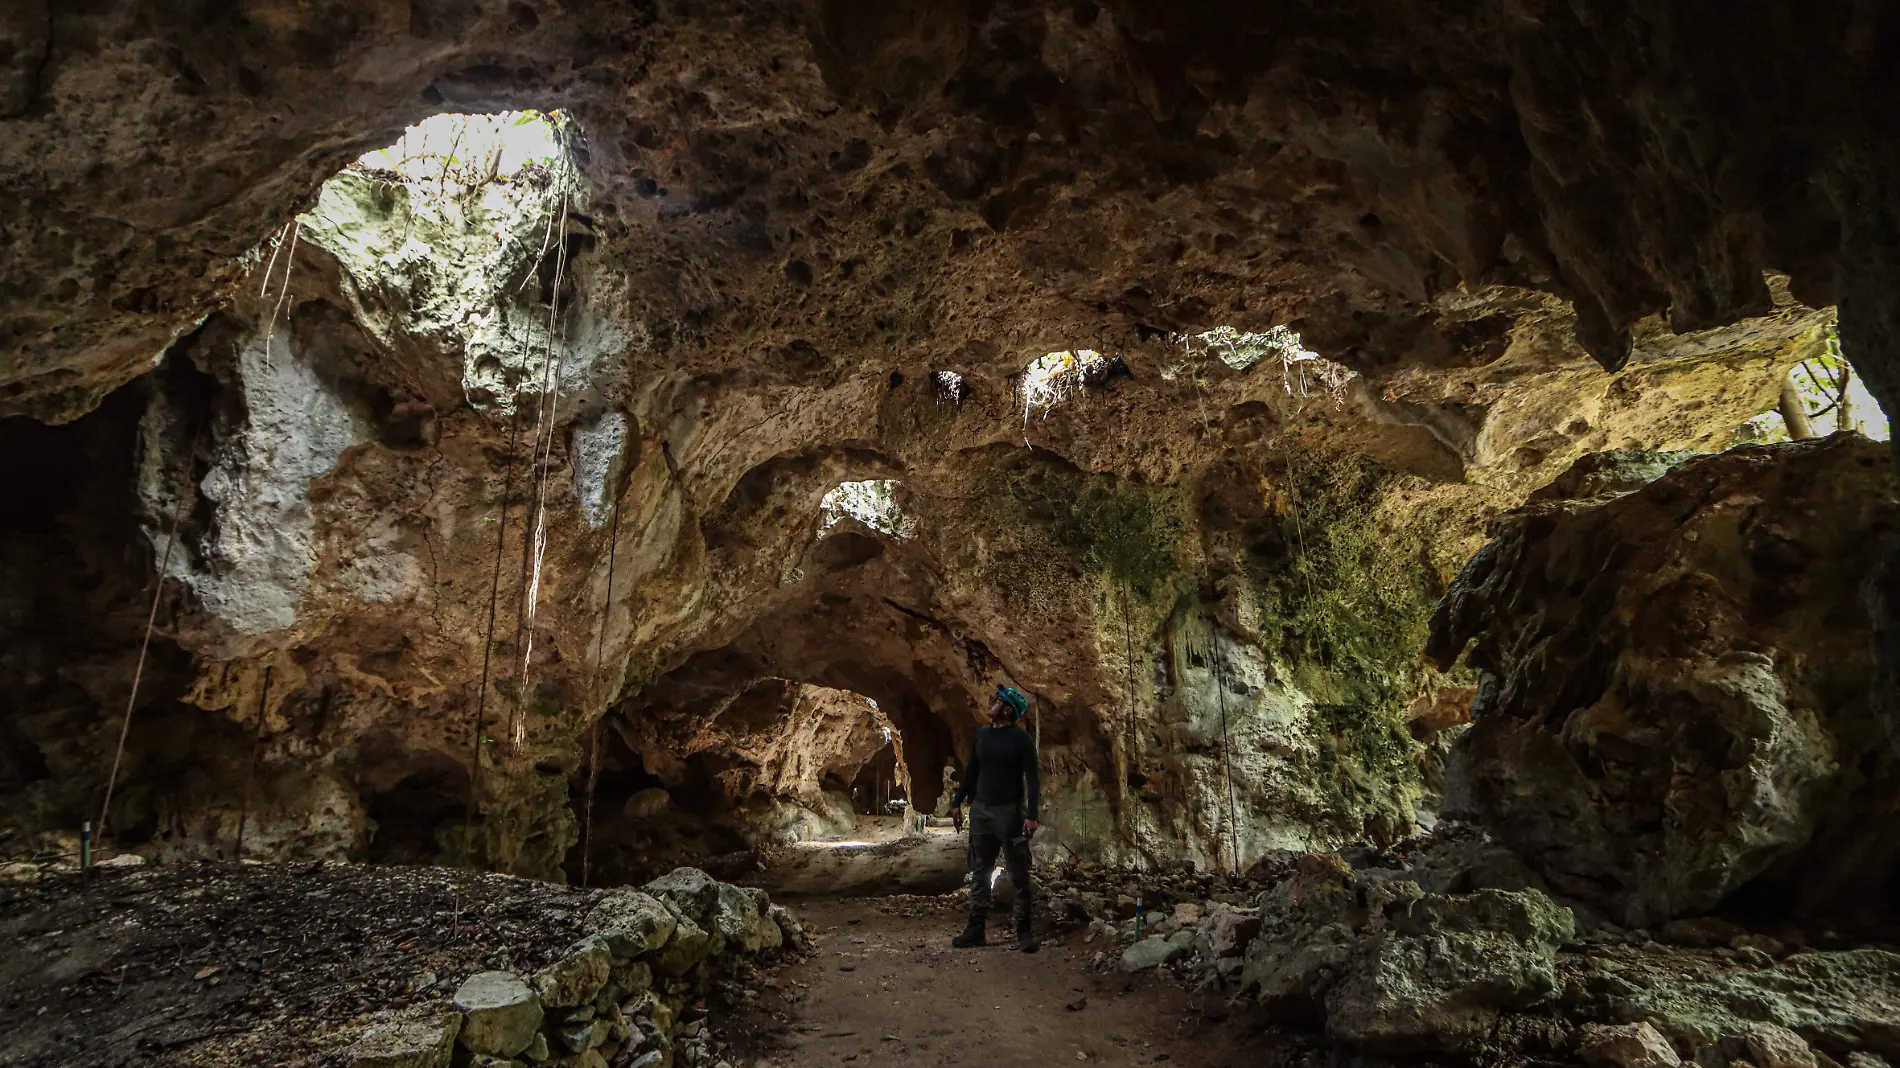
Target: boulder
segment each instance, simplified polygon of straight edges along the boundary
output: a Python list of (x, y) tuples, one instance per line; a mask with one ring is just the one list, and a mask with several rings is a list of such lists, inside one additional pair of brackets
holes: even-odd
[(1250, 911), (1223, 910), (1215, 913), (1208, 925), (1208, 935), (1211, 954), (1216, 958), (1237, 957), (1243, 954), (1248, 943), (1260, 933), (1261, 921), (1256, 912)]
[(1469, 729), (1452, 745), (1444, 768), (1444, 814), (1482, 823), (1531, 865), (1553, 891), (1598, 907), (1626, 927), (1655, 927), (1674, 917), (1709, 912), (1740, 888), (1786, 900), (1793, 913), (1819, 916), (1859, 910), (1900, 874), (1900, 823), (1878, 816), (1900, 807), (1900, 760), (1869, 694), (1874, 692), (1873, 631), (1860, 601), (1869, 547), (1900, 527), (1895, 475), (1887, 446), (1846, 434), (1784, 445), (1737, 449), (1685, 463), (1625, 496), (1535, 503), (1498, 522), (1496, 537), (1468, 562), (1435, 612), (1427, 653), (1443, 667), (1464, 655), (1480, 676)]
[(719, 899), (722, 884), (699, 868), (681, 867), (646, 884), (644, 889), (647, 893), (673, 904), (676, 915), (688, 916), (704, 927)]
[(1426, 896), (1396, 918), (1392, 930), (1378, 932), (1358, 948), (1341, 978), (1324, 996), (1328, 1035), (1363, 1049), (1390, 1052), (1460, 1048), (1491, 1030), (1501, 1009), (1522, 1009), (1547, 1000), (1560, 989), (1554, 966), (1556, 950), (1574, 934), (1574, 918), (1538, 892), (1481, 891), (1464, 897)]
[(756, 915), (754, 923), (755, 930), (754, 937), (761, 951), (780, 948), (785, 943), (785, 937), (779, 924), (764, 910)]
[(785, 944), (798, 951), (802, 952), (809, 948), (809, 939), (801, 923), (791, 911), (780, 905), (775, 904), (768, 907), (765, 915), (780, 929)]
[(561, 1045), (570, 1052), (578, 1054), (593, 1050), (608, 1041), (611, 1035), (611, 1024), (607, 1021), (596, 1019), (561, 1024), (556, 1033)]
[(723, 883), (715, 883), (715, 897), (707, 918), (711, 932), (729, 946), (743, 953), (755, 954), (764, 948), (764, 938), (760, 930), (760, 914), (752, 897), (743, 888)]
[(1577, 1051), (1593, 1068), (1680, 1068), (1681, 1060), (1672, 1047), (1652, 1025), (1646, 1022), (1621, 1025), (1588, 1024), (1583, 1027)]
[(761, 950), (777, 949), (786, 943), (786, 937), (772, 911), (775, 907), (766, 891), (759, 888), (741, 888), (751, 900), (755, 911), (755, 938)]
[(632, 996), (642, 994), (651, 988), (653, 979), (652, 967), (644, 961), (617, 963), (610, 973), (609, 985), (602, 993), (603, 998), (611, 995), (611, 1000), (618, 1002)]
[(1124, 951), (1118, 965), (1123, 972), (1135, 972), (1151, 969), (1185, 957), (1190, 950), (1161, 937), (1149, 937), (1133, 944)]
[(665, 945), (674, 932), (677, 921), (673, 912), (654, 896), (637, 890), (610, 891), (589, 914), (586, 923), (589, 930), (605, 937), (613, 956), (625, 960), (634, 959)]
[(387, 1021), (371, 1026), (349, 1049), (345, 1057), (351, 1068), (449, 1068), (453, 1057), (456, 1040), (462, 1026), (462, 1017), (453, 1013), (440, 1013), (432, 1015)]
[(612, 954), (606, 936), (595, 934), (585, 938), (560, 959), (535, 974), (530, 984), (544, 1006), (552, 1008), (568, 1008), (592, 1002), (608, 981), (612, 964)]
[(666, 812), (671, 806), (670, 794), (664, 788), (652, 787), (635, 792), (623, 806), (623, 813), (630, 819), (638, 820), (651, 818)]
[(683, 976), (701, 961), (707, 958), (714, 950), (714, 936), (689, 918), (681, 915), (671, 938), (650, 960), (654, 973), (672, 978)]
[(1705, 969), (1689, 974), (1633, 970), (1596, 957), (1576, 958), (1577, 969), (1566, 986), (1565, 1005), (1597, 1017), (1647, 1020), (1675, 1048), (1689, 1052), (1685, 1060), (1722, 1065), (1743, 1059), (1767, 1068), (1767, 1061), (1805, 1066), (1813, 1055), (1809, 1041), (1837, 1060), (1855, 1051), (1891, 1056), (1900, 1055), (1900, 954), (1881, 949), (1866, 948), (1846, 951), (1800, 953), (1759, 968)]
[(463, 982), (454, 995), (454, 1007), (464, 1015), (459, 1038), (461, 1044), (472, 1052), (512, 1058), (529, 1047), (544, 1018), (543, 1007), (531, 988), (519, 977), (505, 971), (490, 971), (475, 974)]
[(1748, 1052), (1750, 1061), (1759, 1068), (1815, 1068), (1817, 1061), (1815, 1054), (1804, 1039), (1787, 1028), (1771, 1024), (1765, 1024), (1752, 1029), (1744, 1038), (1744, 1044)]
[(1555, 969), (1557, 949), (1574, 935), (1574, 916), (1538, 891), (1484, 891), (1462, 895), (1428, 895), (1402, 871), (1376, 868), (1355, 871), (1335, 857), (1318, 855), (1298, 861), (1294, 871), (1259, 899), (1260, 932), (1247, 947), (1239, 978), (1271, 1008), (1299, 1019), (1323, 1023), (1329, 1036), (1360, 1049), (1388, 1053), (1459, 1049), (1490, 1031), (1502, 1010), (1527, 1008), (1550, 999), (1560, 988)]

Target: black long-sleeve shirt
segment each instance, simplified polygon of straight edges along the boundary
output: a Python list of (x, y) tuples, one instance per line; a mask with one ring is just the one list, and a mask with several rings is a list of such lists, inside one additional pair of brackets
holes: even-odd
[(952, 805), (960, 806), (972, 797), (984, 804), (1024, 803), (1025, 819), (1038, 820), (1040, 785), (1038, 759), (1034, 741), (1028, 732), (1017, 726), (983, 727), (977, 730), (972, 746), (972, 755)]

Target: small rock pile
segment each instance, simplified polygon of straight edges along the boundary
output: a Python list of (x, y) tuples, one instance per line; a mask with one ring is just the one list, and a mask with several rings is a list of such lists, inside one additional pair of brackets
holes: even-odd
[(351, 1047), (348, 1062), (355, 1068), (447, 1068), (451, 1063), (476, 1068), (523, 1068), (546, 1065), (564, 1068), (730, 1068), (706, 1026), (706, 996), (713, 994), (739, 1001), (757, 964), (779, 953), (808, 949), (806, 934), (796, 918), (761, 891), (720, 882), (697, 868), (679, 868), (639, 889), (608, 891), (585, 918), (585, 935), (562, 956), (529, 976), (495, 970), (472, 974), (456, 989), (451, 1010), (419, 1010), (387, 1017), (370, 1026)]
[(1190, 868), (1138, 871), (1106, 869), (1089, 862), (1042, 869), (1037, 878), (1052, 916), (1060, 923), (1088, 925), (1084, 944), (1102, 944), (1095, 961), (1100, 966), (1110, 965), (1113, 947), (1124, 946), (1117, 963), (1125, 971), (1140, 971), (1169, 964), (1208, 987), (1218, 987), (1238, 976), (1244, 947), (1259, 931), (1257, 898), (1271, 886), (1280, 857), (1240, 875), (1200, 872)]

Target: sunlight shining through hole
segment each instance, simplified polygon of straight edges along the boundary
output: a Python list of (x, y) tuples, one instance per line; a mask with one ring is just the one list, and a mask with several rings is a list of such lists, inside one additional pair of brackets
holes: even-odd
[(896, 501), (894, 494), (898, 482), (894, 480), (868, 480), (841, 483), (823, 497), (820, 508), (819, 528), (822, 533), (847, 518), (853, 519), (872, 529), (897, 538), (909, 537), (915, 530), (914, 522)]
[(362, 168), (399, 174), (405, 183), (442, 192), (454, 187), (470, 188), (516, 175), (528, 164), (549, 165), (562, 154), (556, 123), (559, 117), (531, 110), (496, 114), (438, 114), (408, 129), (396, 144), (364, 154), (356, 163)]

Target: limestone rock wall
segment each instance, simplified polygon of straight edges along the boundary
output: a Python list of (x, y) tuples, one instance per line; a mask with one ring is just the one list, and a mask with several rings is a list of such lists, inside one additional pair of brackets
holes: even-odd
[[(515, 100), (531, 81), (576, 106), (564, 164), (448, 207), (360, 170), (314, 185), (370, 136), (333, 136), (291, 164), (276, 150), (206, 188), (207, 214), (161, 229), (208, 258), (206, 275), (164, 274), (155, 238), (125, 233), (111, 292), (163, 274), (122, 309), (82, 286), (72, 312), (41, 288), (10, 290), (7, 335), (46, 343), (7, 367), (13, 408), (65, 420), (137, 377), (63, 430), (9, 421), (6, 461), (38, 502), (7, 526), (6, 743), (11, 849), (60, 848), (102, 793), (155, 570), (181, 517), (112, 825), (128, 845), (178, 856), (248, 849), (271, 855), (474, 861), (529, 875), (573, 875), (581, 826), (638, 854), (733, 850), (840, 822), (822, 783), (867, 744), (861, 726), (807, 715), (789, 693), (812, 684), (869, 698), (901, 738), (915, 801), (933, 805), (997, 682), (1029, 690), (1049, 778), (1045, 849), (1131, 863), (1246, 864), (1267, 850), (1401, 838), (1431, 813), (1405, 708), (1449, 681), (1417, 662), (1431, 606), (1480, 539), (1484, 523), (1586, 452), (1613, 446), (1712, 450), (1772, 403), (1783, 372), (1823, 343), (1834, 321), (1765, 279), (1760, 317), (1681, 334), (1645, 318), (1617, 373), (1590, 359), (1590, 317), (1525, 285), (1424, 285), (1417, 237), (1373, 227), (1347, 191), (1301, 201), (1281, 184), (1342, 172), (1333, 155), (1287, 141), (1273, 178), (1221, 168), (1222, 150), (1141, 122), (1151, 163), (1099, 174), (1088, 141), (1014, 127), (993, 159), (968, 101), (896, 103), (947, 119), (935, 134), (834, 104), (888, 93), (854, 52), (743, 5), (721, 23), (669, 15), (640, 30), (656, 66), (616, 89), (531, 66), (444, 73), (509, 30), (495, 18), (362, 25), (337, 39), (385, 82), (474, 102)], [(1105, 59), (1129, 40), (1200, 34), (1107, 11), (1092, 25), (1012, 10), (969, 39), (972, 85), (1057, 63), (1077, 104), (1112, 100), (1126, 119), (1162, 99), (1126, 97)], [(1243, 368), (1178, 335), (1213, 325), (1276, 326), (1298, 309), (1338, 388), (1273, 359)], [(1288, 256), (1260, 277), (1234, 242), (1268, 224), (1267, 204), (1303, 204), (1280, 222), (1345, 257), (1346, 275), (1313, 275)], [(1053, 407), (1026, 403), (1023, 368), (1044, 353), (1089, 345), (1121, 360)], [(902, 529), (827, 519), (821, 502), (839, 482), (894, 479)], [(266, 200), (313, 208), (235, 268), (234, 226)], [(571, 22), (517, 11), (522, 50), (578, 48)], [(33, 93), (56, 111), (85, 105), (71, 55)], [(1049, 219), (1088, 220), (1161, 186), (1171, 190), (1113, 227), (1051, 232)], [(679, 840), (655, 841), (651, 789), (700, 822)], [(291, 64), (264, 81), (269, 95), (321, 79)], [(1074, 152), (1066, 209), (1048, 193)], [(375, 40), (420, 50), (395, 70)], [(1244, 218), (1210, 214), (1201, 196), (1222, 195)], [(1264, 119), (1216, 109), (1250, 138)], [(159, 52), (113, 62), (208, 64)], [(662, 71), (709, 87), (684, 100)], [(689, 118), (627, 128), (630, 112)], [(1265, 287), (1286, 301), (1215, 299)], [(1163, 312), (1170, 285), (1198, 311)], [(78, 240), (54, 215), (47, 242)], [(758, 59), (714, 70), (708, 55)]]
[(1899, 523), (1894, 478), (1883, 449), (1852, 434), (1822, 440), (1742, 449), (1690, 461), (1628, 495), (1538, 502), (1501, 522), (1497, 537), (1468, 563), (1433, 620), (1430, 653), (1445, 664), (1463, 650), (1480, 675), (1471, 729), (1453, 745), (1446, 772), (1446, 809), (1484, 822), (1561, 893), (1597, 905), (1628, 925), (1647, 925), (1727, 904), (1843, 918), (1878, 918), (1866, 895), (1900, 871), (1900, 839), (1885, 819), (1899, 788), (1892, 740), (1871, 705), (1873, 644), (1861, 590), (1866, 577), (1865, 548), (1892, 539)]

